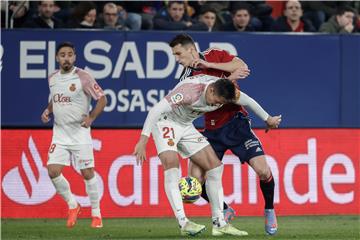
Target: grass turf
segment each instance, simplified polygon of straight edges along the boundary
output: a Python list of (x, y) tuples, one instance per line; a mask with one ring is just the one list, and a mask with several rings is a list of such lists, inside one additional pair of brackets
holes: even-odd
[[(180, 236), (177, 224), (174, 218), (130, 218), (126, 219), (103, 219), (104, 227), (101, 229), (92, 229), (89, 227), (90, 223), (90, 219), (79, 219), (77, 225), (72, 229), (67, 229), (65, 225), (65, 219), (1, 219), (2, 224), (1, 229), (2, 234), (1, 239), (57, 239), (61, 240), (70, 239), (84, 239), (88, 240), (93, 239), (185, 239)], [(247, 230), (250, 236), (244, 237), (240, 239), (274, 239), (278, 240), (283, 239), (313, 239), (317, 240), (340, 239), (360, 239), (360, 216), (294, 216), (292, 217), (278, 217), (279, 231), (275, 236), (266, 236), (264, 230), (264, 219), (261, 217), (238, 217), (233, 223), (233, 225), (243, 230)], [(195, 222), (207, 225), (207, 230), (199, 236), (184, 238), (203, 239), (219, 239), (211, 236), (211, 224), (209, 218), (192, 218)], [(235, 237), (226, 236), (220, 239), (233, 239)]]

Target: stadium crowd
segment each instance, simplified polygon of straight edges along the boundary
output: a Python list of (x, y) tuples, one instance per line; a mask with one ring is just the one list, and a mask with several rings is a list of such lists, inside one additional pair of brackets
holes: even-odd
[(285, 32), (316, 32), (339, 33), (360, 33), (360, 1), (298, 1), (294, 0), (288, 1), (213, 1), (199, 0), (197, 1), (9, 1), (7, 6), (5, 1), (1, 1), (1, 26), (5, 28), (5, 13), (8, 7), (9, 19), (13, 19), (13, 28), (70, 28), (103, 29), (126, 31), (153, 30), (170, 30), (209, 31), (262, 31)]

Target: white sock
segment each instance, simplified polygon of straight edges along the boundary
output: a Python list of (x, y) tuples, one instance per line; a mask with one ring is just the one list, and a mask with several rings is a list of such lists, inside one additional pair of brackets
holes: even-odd
[(69, 183), (66, 179), (61, 173), (58, 177), (51, 179), (56, 190), (58, 194), (62, 196), (62, 197), (67, 203), (69, 207), (69, 209), (73, 209), (77, 207), (78, 204), (76, 200), (71, 191)]
[(179, 179), (179, 169), (177, 168), (170, 168), (172, 169), (165, 170), (164, 173), (164, 179), (165, 191), (174, 213), (178, 221), (180, 226), (183, 227), (186, 223), (188, 220), (185, 215), (184, 208), (180, 192), (178, 185)]
[(220, 166), (210, 170), (206, 173), (207, 177), (206, 184), (205, 184), (211, 207), (212, 213), (213, 226), (214, 225), (218, 226), (216, 227), (221, 227), (226, 225), (223, 214), (223, 208), (224, 196), (222, 182), (222, 175), (224, 166), (222, 165)]
[(91, 211), (91, 215), (94, 217), (101, 217), (100, 208), (100, 203), (98, 187), (98, 182), (96, 176), (95, 176), (89, 180), (85, 180), (86, 190), (87, 193), (90, 199), (91, 206), (92, 210)]

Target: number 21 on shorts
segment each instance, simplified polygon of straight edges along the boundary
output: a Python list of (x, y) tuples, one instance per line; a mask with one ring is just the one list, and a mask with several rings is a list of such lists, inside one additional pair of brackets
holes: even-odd
[(175, 139), (175, 135), (174, 130), (173, 128), (165, 127), (162, 128), (163, 133), (163, 137), (164, 139), (169, 138)]

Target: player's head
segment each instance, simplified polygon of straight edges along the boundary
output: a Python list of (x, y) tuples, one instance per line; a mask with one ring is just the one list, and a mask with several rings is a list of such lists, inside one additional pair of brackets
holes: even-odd
[(56, 49), (56, 60), (59, 64), (60, 68), (63, 72), (67, 72), (71, 70), (74, 65), (76, 58), (76, 54), (74, 45), (70, 42), (63, 42), (59, 44)]
[(180, 34), (178, 35), (172, 39), (169, 44), (172, 49), (173, 55), (174, 55), (177, 62), (185, 67), (186, 67), (190, 66), (196, 55), (197, 57), (198, 55), (194, 41), (189, 35), (185, 34)]
[(209, 86), (205, 94), (205, 96), (207, 104), (212, 105), (224, 104), (229, 103), (235, 101), (236, 97), (236, 89), (234, 83), (228, 79), (218, 79), (218, 80), (211, 84)]

